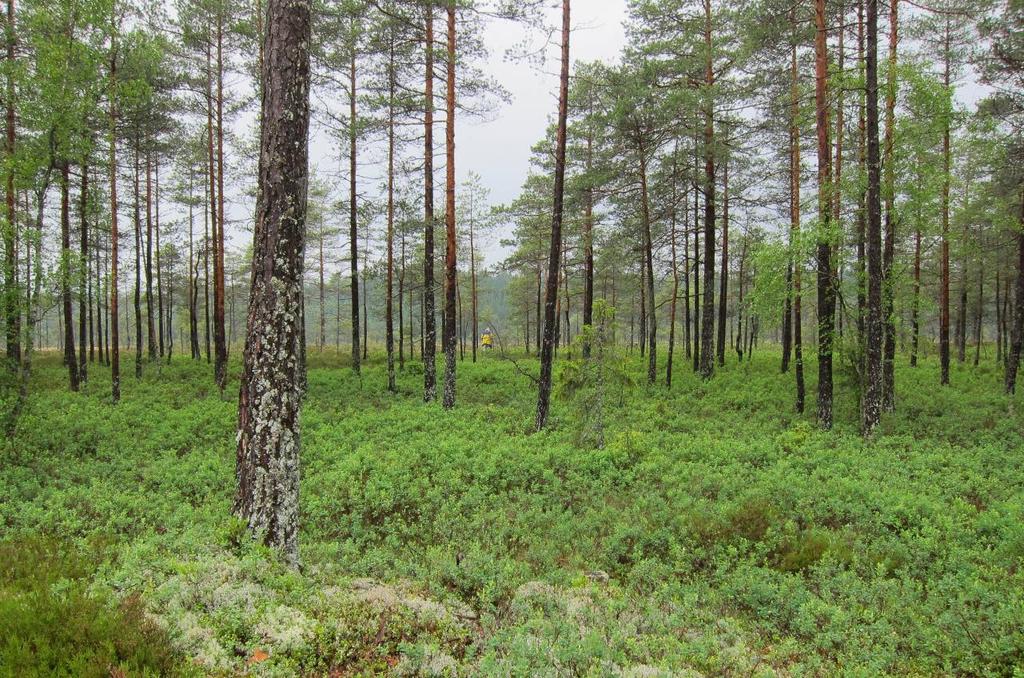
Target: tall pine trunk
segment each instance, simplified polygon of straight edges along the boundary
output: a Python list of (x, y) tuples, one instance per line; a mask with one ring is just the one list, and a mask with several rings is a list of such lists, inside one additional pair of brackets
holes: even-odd
[(145, 209), (146, 227), (144, 260), (145, 270), (145, 278), (146, 324), (148, 357), (149, 361), (155, 361), (157, 357), (156, 333), (154, 313), (153, 282), (153, 227), (152, 196), (152, 170), (151, 153), (147, 148), (145, 162)]
[(556, 310), (559, 271), (562, 242), (562, 229), (566, 150), (569, 71), (570, 0), (562, 0), (561, 66), (560, 77), (558, 121), (555, 156), (552, 227), (549, 251), (548, 272), (545, 298), (543, 340), (540, 345), (540, 374), (535, 426), (537, 430), (543, 429), (547, 421), (550, 401), (555, 334)]
[(135, 373), (136, 379), (141, 379), (143, 368), (143, 354), (141, 296), (142, 238), (141, 229), (140, 180), (139, 141), (136, 137), (134, 152), (133, 208), (134, 213), (135, 261), (134, 311), (135, 319), (135, 331), (134, 335), (135, 347)]
[(170, 330), (170, 323), (167, 323), (165, 328), (164, 313), (163, 284), (161, 258), (160, 203), (159, 155), (154, 164), (154, 223), (155, 245), (155, 269), (157, 294), (158, 346), (159, 355), (163, 358), (165, 351), (165, 329)]
[(358, 247), (357, 201), (357, 156), (356, 101), (356, 58), (355, 29), (353, 20), (351, 52), (349, 66), (349, 223), (350, 269), (351, 321), (352, 328), (351, 355), (353, 373), (359, 374), (361, 361), (360, 340), (360, 318), (359, 307), (360, 301)]
[(388, 148), (387, 171), (387, 236), (386, 283), (385, 338), (387, 361), (387, 387), (390, 392), (396, 392), (395, 360), (394, 353), (393, 301), (394, 253), (394, 167), (395, 145), (395, 73), (394, 40), (393, 34), (390, 38), (388, 69)]
[(109, 148), (110, 220), (110, 274), (108, 288), (110, 299), (109, 329), (107, 333), (111, 347), (112, 401), (116, 404), (120, 398), (120, 372), (118, 288), (118, 213), (117, 182), (117, 155), (116, 150), (117, 128), (117, 106), (115, 90), (117, 78), (117, 46), (116, 31), (112, 41), (110, 64), (109, 118), (110, 134)]
[(436, 399), (436, 338), (434, 276), (434, 193), (433, 160), (434, 95), (433, 91), (434, 67), (433, 0), (426, 0), (425, 32), (424, 147), (424, 267), (423, 290), (420, 315), (422, 328), (421, 347), (421, 357), (424, 368), (424, 401), (429, 402)]
[[(586, 174), (586, 187), (584, 191), (583, 245), (584, 249), (584, 280), (582, 320), (584, 326), (592, 326), (593, 320), (594, 285), (594, 238), (593, 234), (594, 226), (594, 195), (593, 180), (591, 176), (593, 161), (593, 133), (588, 125), (586, 132), (585, 170)], [(584, 357), (589, 357), (591, 345), (588, 341), (583, 347)], [(587, 113), (593, 113), (591, 105)]]
[(224, 176), (223, 82), (223, 8), (217, 14), (217, 122), (217, 218), (214, 224), (215, 237), (214, 296), (214, 333), (215, 355), (215, 376), (218, 387), (222, 392), (226, 386), (228, 352), (225, 331), (225, 243)]
[[(214, 150), (214, 125), (213, 72), (211, 48), (208, 43), (206, 55), (207, 147), (208, 182), (207, 194), (208, 202), (208, 231), (205, 250), (206, 286), (205, 308), (206, 316), (206, 341), (207, 363), (211, 358), (211, 330), (215, 335), (216, 313), (212, 325), (210, 317), (210, 261), (212, 253), (214, 272), (214, 296), (216, 296), (216, 275), (217, 217), (216, 157)], [(214, 339), (214, 354), (217, 351)]]
[[(474, 218), (475, 214), (474, 210), (475, 206), (471, 204), (469, 224), (470, 273), (471, 293), (471, 309), (472, 361), (475, 363), (477, 359), (477, 343), (480, 336), (478, 321), (478, 296), (476, 262), (476, 254), (474, 238)], [(470, 201), (474, 199), (472, 194), (470, 194)]]
[(725, 362), (726, 330), (728, 290), (729, 254), (729, 201), (728, 160), (723, 163), (723, 192), (721, 265), (720, 275), (717, 338), (717, 358), (719, 366), (724, 366)]
[(886, 125), (884, 141), (884, 243), (882, 268), (883, 276), (883, 313), (884, 323), (882, 405), (883, 411), (892, 411), (895, 407), (894, 371), (896, 329), (894, 304), (895, 286), (893, 271), (895, 252), (895, 216), (894, 212), (895, 190), (894, 147), (896, 91), (897, 87), (898, 0), (890, 0), (888, 60), (887, 65), (885, 115)]
[(715, 140), (713, 96), (712, 88), (715, 82), (712, 49), (712, 13), (711, 0), (704, 0), (705, 21), (704, 26), (705, 69), (704, 134), (704, 183), (705, 207), (704, 228), (704, 292), (703, 315), (701, 322), (701, 335), (700, 372), (703, 379), (707, 380), (713, 375), (714, 369), (713, 351), (714, 347), (714, 305), (716, 193)]
[(445, 357), (444, 383), (442, 404), (445, 409), (454, 408), (456, 395), (456, 318), (457, 268), (455, 216), (456, 205), (455, 190), (455, 118), (456, 104), (455, 100), (456, 54), (456, 0), (449, 0), (447, 8), (446, 114), (446, 274), (443, 337), (443, 349)]
[(88, 318), (91, 308), (91, 304), (87, 294), (88, 283), (90, 279), (89, 272), (89, 232), (88, 209), (88, 177), (89, 171), (87, 162), (83, 161), (80, 167), (81, 171), (81, 179), (79, 201), (80, 217), (80, 254), (78, 262), (79, 334), (79, 378), (83, 383), (87, 381), (88, 369), (88, 361), (86, 344), (89, 338), (88, 331)]
[(61, 166), (61, 206), (60, 210), (61, 230), (61, 255), (60, 278), (62, 307), (63, 313), (64, 358), (69, 374), (70, 391), (79, 391), (78, 358), (75, 351), (73, 306), (71, 294), (71, 280), (73, 263), (70, 242), (70, 164), (65, 159)]
[[(942, 221), (940, 260), (940, 322), (939, 326), (940, 342), (940, 383), (947, 386), (950, 381), (949, 373), (950, 361), (950, 287), (949, 254), (950, 191), (951, 173), (950, 112), (945, 110), (943, 118), (943, 139), (942, 143), (943, 161), (943, 181), (941, 199)], [(948, 92), (951, 80), (950, 63), (950, 19), (947, 18), (944, 31), (944, 69), (943, 82)]]
[(1024, 343), (1024, 190), (1021, 194), (1020, 221), (1020, 227), (1016, 234), (1018, 249), (1018, 262), (1016, 286), (1016, 295), (1014, 304), (1013, 321), (1010, 344), (1007, 354), (1007, 361), (1005, 371), (1005, 390), (1007, 394), (1015, 393), (1016, 378), (1021, 356), (1022, 343)]
[(792, 335), (796, 393), (795, 408), (798, 413), (804, 413), (806, 397), (803, 364), (802, 341), (802, 276), (801, 211), (800, 195), (801, 177), (799, 115), (799, 79), (796, 42), (791, 45), (790, 172), (790, 222), (791, 242), (796, 251), (792, 259), (793, 270), (792, 277)]
[(644, 265), (644, 275), (646, 288), (647, 312), (648, 371), (647, 379), (649, 384), (654, 384), (656, 380), (657, 364), (656, 354), (657, 344), (657, 328), (653, 262), (653, 243), (649, 202), (648, 187), (646, 149), (641, 142), (640, 149), (641, 210), (645, 254)]
[[(5, 109), (6, 115), (5, 154), (8, 161), (6, 181), (6, 221), (3, 233), (5, 252), (5, 267), (4, 274), (6, 334), (6, 353), (11, 371), (17, 371), (21, 358), (21, 306), (17, 282), (16, 227), (16, 201), (14, 175), (14, 157), (16, 138), (15, 92), (14, 75), (13, 71), (17, 35), (15, 29), (15, 0), (7, 0), (6, 45), (6, 61), (8, 66)], [(112, 79), (114, 68), (112, 59)]]
[(672, 284), (672, 292), (670, 306), (669, 329), (669, 339), (667, 351), (666, 370), (666, 387), (671, 388), (676, 325), (676, 318), (679, 289), (679, 277), (677, 257), (677, 184), (676, 180), (678, 149), (677, 143), (672, 155), (672, 181), (670, 215), (670, 241)]
[(188, 222), (189, 226), (188, 245), (188, 282), (189, 332), (191, 356), (193, 360), (198, 360), (201, 356), (199, 343), (197, 303), (198, 299), (198, 259), (194, 257), (194, 210), (193, 206), (194, 174), (191, 167), (189, 169), (189, 199)]
[(877, 56), (878, 48), (877, 25), (877, 0), (867, 0), (866, 33), (866, 116), (868, 181), (867, 186), (867, 222), (866, 245), (867, 273), (867, 297), (865, 331), (865, 384), (862, 405), (862, 430), (867, 435), (872, 433), (879, 423), (882, 409), (883, 385), (883, 350), (882, 265), (880, 171)]
[(832, 271), (831, 223), (832, 201), (832, 178), (830, 129), (828, 103), (828, 62), (825, 0), (815, 0), (816, 29), (815, 50), (815, 90), (817, 141), (819, 231), (817, 241), (818, 364), (818, 383), (817, 412), (819, 426), (824, 429), (832, 428), (833, 384), (833, 351), (835, 312), (835, 290)]

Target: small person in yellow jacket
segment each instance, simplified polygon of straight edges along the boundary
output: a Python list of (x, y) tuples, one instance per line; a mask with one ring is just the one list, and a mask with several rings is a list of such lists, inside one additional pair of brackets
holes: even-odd
[(485, 350), (489, 350), (493, 348), (493, 334), (489, 327), (484, 332), (481, 337), (481, 345)]

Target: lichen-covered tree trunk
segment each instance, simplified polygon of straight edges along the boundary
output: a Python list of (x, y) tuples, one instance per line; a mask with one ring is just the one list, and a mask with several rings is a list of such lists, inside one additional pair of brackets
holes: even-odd
[(880, 154), (878, 132), (877, 23), (877, 0), (867, 0), (866, 25), (866, 88), (867, 190), (867, 222), (866, 245), (867, 273), (867, 295), (865, 333), (865, 384), (862, 405), (862, 429), (865, 434), (870, 434), (879, 423), (882, 407), (883, 374), (882, 357), (883, 348), (882, 285), (881, 202), (880, 189)]
[(257, 539), (280, 550), (291, 565), (298, 565), (298, 518), (300, 430), (299, 421), (305, 370), (301, 348), (306, 202), (308, 165), (310, 0), (269, 0), (263, 78), (260, 185), (254, 241), (250, 299), (239, 402), (236, 472), (238, 485), (234, 509)]

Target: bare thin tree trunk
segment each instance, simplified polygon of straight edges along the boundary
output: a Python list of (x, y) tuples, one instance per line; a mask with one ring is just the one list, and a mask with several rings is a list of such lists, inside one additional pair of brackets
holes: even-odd
[(983, 271), (979, 270), (978, 277), (978, 293), (975, 320), (975, 352), (973, 364), (976, 368), (979, 364), (980, 360), (982, 338), (983, 308), (984, 302), (984, 276)]
[[(593, 320), (594, 285), (594, 239), (593, 235), (594, 223), (594, 191), (590, 174), (592, 170), (593, 158), (593, 144), (592, 133), (588, 127), (586, 134), (586, 161), (587, 184), (584, 194), (583, 244), (584, 250), (584, 289), (582, 315), (584, 326), (592, 326)], [(583, 346), (584, 357), (589, 357), (590, 351), (590, 346), (589, 342)], [(592, 114), (592, 104), (587, 112)]]
[[(395, 74), (394, 35), (390, 35), (388, 77), (388, 138), (387, 183), (387, 241), (386, 282), (385, 339), (387, 359), (387, 387), (390, 392), (397, 392), (396, 384), (394, 350), (393, 306), (394, 244), (394, 197), (395, 115), (395, 91), (396, 87)], [(398, 323), (401, 327), (401, 318)]]
[[(405, 360), (405, 355), (404, 344), (405, 340), (404, 317), (404, 293), (406, 268), (405, 247), (405, 234), (403, 230), (401, 237), (400, 254), (400, 268), (398, 278), (398, 289), (397, 293), (398, 307), (398, 356), (399, 370), (404, 372)], [(411, 305), (410, 307), (410, 317), (411, 315)]]
[(648, 370), (647, 379), (649, 384), (656, 383), (657, 367), (656, 353), (657, 347), (657, 328), (653, 262), (653, 240), (651, 230), (651, 222), (648, 191), (647, 166), (646, 149), (641, 142), (640, 149), (641, 211), (645, 253), (644, 265), (645, 269), (647, 308), (647, 319), (646, 323), (648, 348)]
[(675, 178), (677, 169), (676, 165), (678, 150), (677, 143), (672, 156), (673, 167), (670, 214), (670, 234), (671, 268), (673, 283), (670, 309), (669, 328), (669, 337), (666, 366), (666, 387), (671, 389), (673, 356), (674, 351), (677, 307), (679, 287), (679, 278), (677, 260), (677, 236), (676, 232), (677, 214), (677, 184)]
[[(356, 47), (353, 42), (349, 65), (349, 224), (350, 270), (351, 320), (352, 327), (351, 352), (352, 368), (354, 373), (359, 374), (361, 361), (360, 340), (360, 315), (359, 310), (360, 300), (358, 248), (357, 199), (357, 158), (356, 101)], [(354, 34), (354, 20), (352, 33)]]
[(915, 230), (914, 271), (913, 297), (911, 315), (912, 339), (911, 341), (912, 345), (910, 363), (911, 367), (916, 367), (918, 362), (920, 327), (919, 317), (920, 307), (921, 279), (921, 231), (919, 226)]
[[(803, 264), (800, 256), (801, 248), (801, 207), (800, 196), (801, 176), (799, 114), (799, 76), (796, 43), (791, 44), (791, 96), (790, 127), (790, 217), (791, 243), (797, 250), (793, 260), (792, 287), (792, 318), (793, 350), (796, 392), (795, 408), (798, 413), (804, 413), (806, 396), (804, 378), (802, 344), (802, 274)], [(795, 18), (791, 12), (791, 20)]]
[(433, 91), (434, 71), (434, 53), (433, 0), (426, 0), (425, 32), (425, 96), (424, 141), (424, 266), (423, 290), (420, 315), (422, 328), (421, 355), (424, 367), (424, 402), (436, 400), (436, 334), (434, 294), (434, 196), (433, 157), (434, 95)]
[(88, 338), (87, 329), (91, 306), (87, 293), (89, 278), (89, 237), (88, 206), (88, 162), (81, 162), (81, 180), (79, 200), (80, 210), (80, 250), (78, 279), (79, 285), (78, 295), (79, 299), (79, 378), (83, 383), (87, 381), (88, 371), (88, 362), (86, 346)]
[(217, 384), (222, 393), (226, 386), (228, 351), (225, 333), (225, 250), (224, 169), (223, 88), (223, 8), (217, 12), (217, 121), (217, 218), (214, 224), (216, 246), (214, 252), (215, 256), (214, 279), (214, 333), (215, 355), (215, 375)]
[(110, 301), (109, 327), (106, 334), (109, 339), (111, 347), (112, 401), (116, 404), (120, 398), (120, 383), (118, 291), (118, 218), (116, 141), (117, 137), (117, 102), (114, 90), (117, 80), (117, 50), (116, 31), (114, 31), (111, 50), (109, 88), (110, 86), (109, 109), (110, 141), (109, 149), (110, 219), (111, 217), (110, 236), (111, 253), (110, 258), (110, 274), (108, 286)]
[(199, 344), (197, 303), (198, 297), (198, 261), (194, 256), (194, 238), (193, 234), (194, 224), (193, 192), (194, 188), (194, 171), (189, 167), (189, 200), (188, 221), (189, 225), (188, 246), (188, 293), (189, 315), (189, 332), (191, 356), (193, 360), (198, 360), (201, 356)]
[(63, 313), (63, 330), (64, 358), (69, 374), (70, 391), (79, 391), (78, 358), (75, 351), (74, 336), (74, 320), (71, 293), (72, 256), (70, 244), (70, 166), (66, 159), (61, 166), (61, 263), (60, 278)]
[(728, 289), (729, 255), (729, 201), (728, 160), (723, 165), (723, 194), (721, 263), (720, 277), (717, 338), (717, 358), (719, 366), (725, 366), (726, 329)]
[[(716, 184), (714, 111), (712, 95), (710, 91), (705, 94), (707, 98), (704, 104), (704, 194), (705, 198), (704, 241), (704, 292), (703, 315), (701, 323), (701, 339), (700, 372), (703, 379), (710, 379), (714, 371), (713, 351), (714, 347), (714, 290), (715, 268)], [(712, 38), (712, 11), (711, 0), (704, 0), (704, 13), (705, 84), (709, 91), (716, 81), (713, 67)]]
[[(474, 226), (475, 206), (471, 204), (469, 226), (470, 266), (471, 296), (471, 307), (472, 361), (475, 363), (477, 359), (477, 343), (480, 336), (478, 322), (478, 297), (476, 263), (476, 254), (474, 238)], [(469, 200), (473, 201), (473, 196), (471, 192)]]
[(700, 284), (700, 235), (699, 206), (700, 192), (696, 177), (699, 173), (699, 158), (697, 154), (697, 148), (695, 143), (693, 191), (694, 189), (694, 236), (693, 263), (694, 277), (693, 346), (693, 371), (697, 372), (700, 366), (701, 324), (701, 310), (700, 305), (701, 301)]
[(145, 160), (145, 208), (146, 228), (144, 261), (145, 269), (145, 285), (147, 345), (149, 361), (155, 361), (157, 357), (156, 330), (154, 322), (153, 275), (153, 227), (152, 196), (152, 170), (151, 153), (147, 149)]
[(456, 11), (455, 0), (449, 0), (447, 8), (447, 43), (446, 144), (446, 275), (443, 344), (445, 359), (444, 386), (442, 405), (446, 410), (455, 406), (456, 390), (456, 298), (457, 270), (455, 215), (456, 204), (455, 191), (455, 143)]
[(211, 361), (211, 342), (210, 301), (209, 287), (210, 279), (210, 256), (212, 248), (214, 272), (214, 293), (216, 297), (216, 262), (217, 224), (216, 157), (214, 151), (214, 135), (212, 82), (213, 78), (211, 49), (207, 44), (206, 59), (207, 138), (207, 148), (209, 177), (209, 183), (206, 196), (209, 200), (208, 223), (209, 228), (206, 237), (205, 255), (206, 259), (206, 295), (205, 299), (206, 325), (207, 363)]
[(15, 88), (13, 70), (17, 36), (15, 28), (15, 0), (7, 0), (6, 43), (6, 60), (8, 67), (6, 94), (6, 108), (5, 154), (8, 160), (8, 166), (6, 180), (6, 213), (7, 222), (4, 227), (5, 265), (4, 277), (6, 329), (6, 353), (10, 370), (14, 372), (18, 371), (21, 358), (21, 315), (19, 293), (17, 282), (16, 226), (16, 201), (14, 177), (15, 170), (13, 161), (16, 139)]
[[(165, 333), (163, 289), (161, 258), (160, 203), (159, 155), (154, 164), (154, 219), (155, 241), (156, 250), (155, 255), (158, 319), (158, 330), (159, 340), (158, 345), (159, 355), (163, 358), (165, 351)], [(166, 329), (170, 330), (169, 322)]]
[(135, 138), (134, 159), (133, 198), (135, 248), (135, 276), (134, 299), (135, 323), (134, 339), (135, 343), (135, 373), (136, 379), (141, 379), (143, 368), (143, 338), (141, 303), (141, 286), (142, 246), (140, 192), (140, 185), (139, 139)]
[(1002, 352), (1003, 332), (1003, 321), (1001, 293), (1001, 277), (1000, 268), (997, 266), (995, 281), (995, 301), (996, 323), (996, 359), (997, 363), (1002, 362), (1003, 358)]
[(543, 429), (547, 421), (550, 399), (555, 333), (555, 309), (558, 292), (558, 277), (562, 244), (562, 227), (567, 129), (568, 89), (569, 75), (570, 0), (562, 0), (562, 36), (558, 123), (556, 139), (552, 229), (549, 253), (547, 288), (545, 298), (545, 321), (540, 353), (541, 359), (536, 425), (537, 430)]
[(1017, 231), (1018, 259), (1018, 265), (1012, 331), (1012, 337), (1007, 356), (1007, 362), (1005, 372), (1005, 391), (1009, 394), (1015, 393), (1016, 378), (1021, 356), (1022, 343), (1024, 343), (1024, 191), (1022, 191), (1021, 198), (1020, 224), (1021, 228)]
[[(951, 165), (950, 124), (948, 111), (944, 118), (943, 140), (942, 144), (943, 156), (943, 180), (941, 200), (942, 221), (940, 261), (941, 274), (940, 289), (940, 384), (949, 385), (950, 349), (950, 284), (949, 261), (949, 228)], [(947, 18), (944, 33), (944, 72), (943, 79), (944, 85), (948, 89), (951, 81), (949, 52), (951, 27), (949, 18)]]
[(685, 348), (685, 356), (688, 360), (692, 357), (691, 350), (690, 281), (690, 264), (689, 241), (690, 224), (689, 219), (689, 182), (683, 182), (684, 193), (682, 202), (683, 224), (683, 297), (684, 333), (683, 340)]
[(895, 254), (895, 218), (894, 211), (895, 189), (894, 150), (895, 115), (897, 76), (898, 12), (899, 0), (889, 0), (889, 45), (886, 84), (886, 125), (884, 141), (884, 236), (882, 269), (883, 279), (883, 315), (884, 323), (882, 405), (883, 411), (891, 411), (895, 409), (894, 366), (896, 333), (894, 304), (895, 292), (892, 272)]

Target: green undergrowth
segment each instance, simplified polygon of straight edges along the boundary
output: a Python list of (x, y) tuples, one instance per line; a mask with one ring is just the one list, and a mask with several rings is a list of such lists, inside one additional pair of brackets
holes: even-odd
[[(459, 364), (458, 407), (451, 413), (421, 401), (422, 369), (412, 362), (398, 379), (399, 394), (386, 393), (382, 356), (375, 355), (357, 378), (335, 352), (310, 353), (309, 391), (303, 412), (301, 573), (289, 571), (248, 539), (232, 517), (237, 380), (223, 399), (213, 385), (209, 366), (177, 358), (171, 366), (149, 366), (141, 382), (124, 376), (121, 404), (109, 403), (109, 371), (94, 365), (84, 394), (68, 394), (59, 356), (46, 356), (37, 370), (28, 403), (0, 459), (0, 674), (135, 675), (179, 673), (205, 675), (767, 676), (772, 675), (1014, 676), (1024, 672), (1024, 423), (1018, 403), (1000, 393), (1001, 373), (991, 359), (977, 368), (955, 365), (952, 388), (939, 388), (937, 364), (897, 365), (897, 408), (872, 441), (861, 440), (849, 377), (837, 373), (836, 431), (826, 434), (792, 408), (792, 375), (779, 375), (776, 349), (763, 349), (750, 364), (732, 364), (702, 383), (679, 354), (672, 390), (644, 385), (645, 363), (634, 355), (625, 364), (633, 379), (607, 386), (602, 448), (584, 445), (578, 407), (556, 398), (548, 431), (532, 435), (535, 386), (510, 362), (490, 353)], [(534, 373), (536, 361), (517, 356), (518, 365)]]

